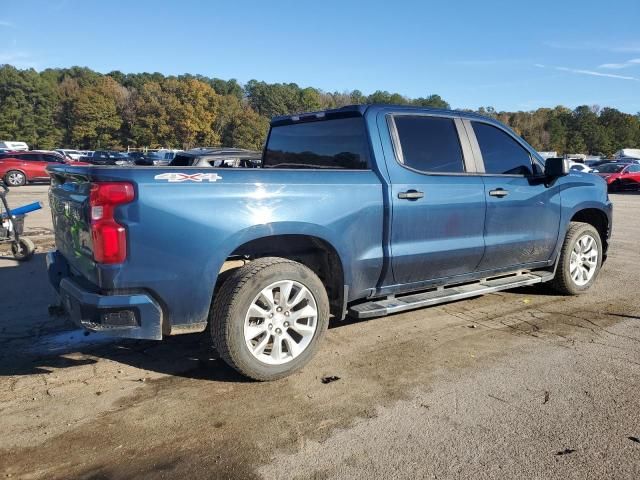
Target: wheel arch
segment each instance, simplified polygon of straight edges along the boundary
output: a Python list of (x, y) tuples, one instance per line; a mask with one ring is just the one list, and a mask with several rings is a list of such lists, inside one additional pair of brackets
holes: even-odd
[[(234, 260), (252, 260), (265, 257), (277, 257), (286, 258), (300, 263), (306, 266), (316, 273), (324, 285), (330, 302), (331, 314), (338, 318), (343, 318), (347, 296), (346, 288), (348, 275), (345, 264), (338, 250), (330, 241), (317, 235), (293, 233), (279, 233), (271, 235), (259, 236), (236, 246), (227, 256), (220, 273), (226, 270), (225, 265)], [(220, 281), (215, 289), (219, 288)], [(243, 265), (238, 263), (235, 267)]]
[(575, 212), (569, 221), (587, 223), (597, 229), (603, 241), (605, 241), (608, 237), (609, 231), (609, 219), (607, 214), (603, 210), (596, 208), (585, 208)]
[(19, 168), (9, 168), (2, 174), (2, 178), (5, 179), (8, 174), (15, 171), (23, 174), (25, 178), (25, 184), (29, 181), (29, 177), (27, 173), (23, 169)]
[(608, 244), (610, 224), (609, 217), (606, 212), (598, 208), (594, 208), (585, 208), (575, 211), (569, 222), (580, 222), (592, 225), (598, 232), (604, 247), (605, 255), (608, 248)]

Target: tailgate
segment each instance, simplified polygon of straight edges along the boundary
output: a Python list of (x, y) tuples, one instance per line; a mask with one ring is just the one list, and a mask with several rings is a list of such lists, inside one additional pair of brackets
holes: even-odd
[(93, 257), (93, 250), (89, 214), (89, 202), (90, 184), (88, 176), (79, 169), (51, 168), (49, 170), (52, 179), (49, 194), (49, 200), (51, 208), (56, 248), (67, 260), (72, 270), (96, 284), (97, 269)]

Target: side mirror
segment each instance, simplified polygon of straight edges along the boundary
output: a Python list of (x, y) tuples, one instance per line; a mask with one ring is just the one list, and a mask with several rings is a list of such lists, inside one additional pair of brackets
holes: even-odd
[(557, 158), (553, 157), (547, 159), (545, 163), (545, 176), (553, 178), (564, 176), (568, 174), (570, 170), (569, 160), (565, 160), (564, 158)]

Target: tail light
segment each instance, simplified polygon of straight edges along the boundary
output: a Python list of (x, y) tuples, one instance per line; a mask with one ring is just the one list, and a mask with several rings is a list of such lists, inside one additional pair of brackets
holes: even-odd
[(134, 198), (134, 189), (132, 183), (122, 182), (92, 183), (89, 198), (94, 260), (99, 263), (108, 264), (115, 264), (124, 262), (127, 256), (126, 237), (126, 231), (124, 227), (116, 222), (114, 218), (114, 210), (116, 206), (131, 202)]

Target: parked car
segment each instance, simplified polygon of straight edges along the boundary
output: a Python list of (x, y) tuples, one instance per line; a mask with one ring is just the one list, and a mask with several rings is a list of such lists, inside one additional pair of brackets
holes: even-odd
[(616, 160), (615, 161), (615, 162), (630, 163), (640, 164), (640, 160), (639, 158), (631, 157), (621, 157)]
[[(166, 161), (167, 163), (166, 164), (170, 163), (170, 161), (174, 159), (177, 154), (183, 151), (184, 150), (176, 149), (161, 149), (156, 152), (155, 151), (155, 155), (161, 157), (162, 162)], [(157, 163), (160, 164), (165, 164), (163, 163)]]
[(570, 160), (570, 170), (575, 171), (579, 171), (585, 173), (597, 172), (597, 170), (595, 170), (588, 166), (583, 163), (577, 162), (571, 162)]
[(14, 141), (0, 141), (0, 148), (5, 149), (9, 151), (28, 151), (29, 149), (28, 145), (24, 142)]
[(81, 157), (82, 161), (95, 165), (109, 165), (130, 166), (134, 165), (134, 161), (126, 153), (111, 151), (94, 151), (90, 157), (89, 156)]
[(130, 152), (129, 155), (134, 161), (135, 165), (142, 166), (167, 166), (175, 156), (175, 151), (163, 150), (161, 151), (154, 151), (145, 153), (141, 152)]
[(633, 189), (637, 190), (640, 186), (640, 164), (620, 162), (615, 162), (600, 166), (598, 173), (607, 183), (609, 191), (615, 192), (618, 191)]
[(622, 149), (618, 151), (613, 155), (616, 160), (620, 160), (624, 158), (632, 158), (640, 160), (640, 149), (636, 149), (629, 148), (625, 149)]
[(74, 161), (79, 161), (84, 154), (84, 153), (78, 150), (68, 149), (57, 149), (54, 151), (58, 153), (69, 160)]
[(236, 148), (214, 147), (206, 147), (204, 148), (198, 148), (178, 153), (169, 164), (171, 166), (177, 166), (184, 167), (188, 166), (195, 167), (240, 168), (253, 168), (260, 167), (261, 163), (261, 152), (250, 150)]
[(43, 151), (13, 151), (0, 154), (0, 178), (3, 178), (6, 184), (13, 187), (25, 185), (28, 182), (45, 181), (49, 181), (49, 175), (46, 170), (46, 166), (53, 164), (65, 164), (65, 158), (55, 152)]
[(50, 198), (57, 249), (46, 257), (50, 278), (71, 318), (82, 327), (116, 336), (151, 339), (208, 329), (219, 355), (236, 370), (253, 379), (270, 380), (285, 376), (305, 365), (318, 349), (331, 317), (370, 318), (507, 289), (546, 282), (563, 294), (583, 294), (595, 281), (608, 249), (613, 209), (603, 180), (595, 175), (569, 172), (568, 161), (555, 157), (544, 162), (530, 146), (501, 122), (472, 113), (391, 105), (360, 105), (321, 112), (273, 118), (260, 169), (189, 167), (193, 155), (177, 155), (187, 164), (152, 169), (50, 166), (52, 184)]

